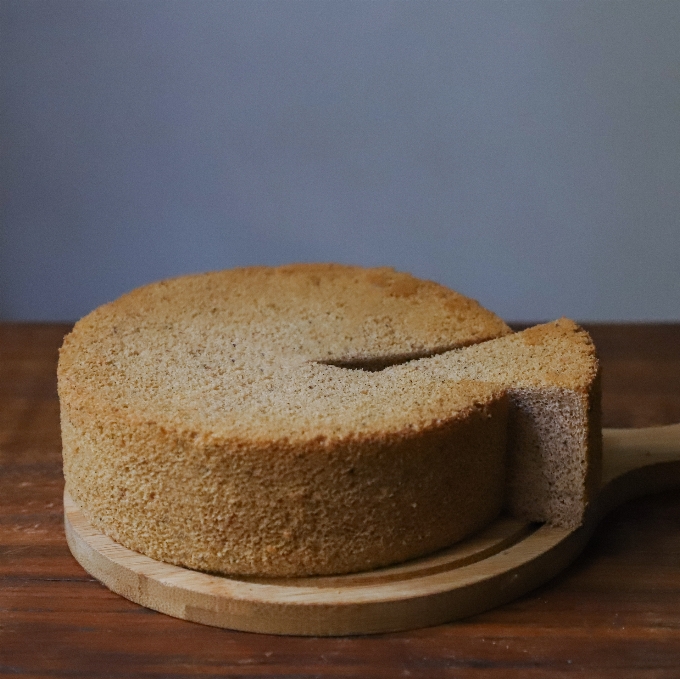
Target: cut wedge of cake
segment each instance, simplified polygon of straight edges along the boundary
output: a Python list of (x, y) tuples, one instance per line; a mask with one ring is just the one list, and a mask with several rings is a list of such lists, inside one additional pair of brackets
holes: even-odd
[(580, 525), (586, 508), (599, 487), (601, 474), (601, 436), (599, 367), (594, 346), (588, 334), (571, 320), (561, 319), (552, 323), (535, 326), (524, 331), (429, 359), (413, 362), (394, 369), (403, 372), (424, 372), (430, 377), (436, 375), (445, 380), (483, 382), (504, 388), (510, 399), (508, 446), (507, 506), (513, 515), (526, 519), (571, 528)]

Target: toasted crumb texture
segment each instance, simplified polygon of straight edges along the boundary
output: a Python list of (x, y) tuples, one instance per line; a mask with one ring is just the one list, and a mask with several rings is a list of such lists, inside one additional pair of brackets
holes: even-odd
[(122, 544), (157, 559), (205, 571), (237, 575), (296, 576), (360, 571), (416, 557), (452, 544), (495, 518), (504, 503), (519, 516), (566, 526), (578, 525), (599, 479), (599, 438), (597, 361), (588, 334), (566, 319), (513, 335), (503, 321), (477, 303), (438, 285), (396, 271), (326, 264), (247, 268), (179, 278), (140, 288), (96, 310), (77, 323), (61, 349), (58, 374), (66, 487), (92, 523)]
[(94, 524), (125, 546), (165, 561), (213, 572), (273, 576), (339, 573), (367, 569), (411, 558), (441, 548), (480, 528), (499, 513), (504, 497), (508, 399), (503, 389), (489, 384), (348, 368), (379, 368), (406, 359), (441, 352), (510, 333), (505, 323), (476, 303), (440, 286), (386, 269), (364, 269), (334, 265), (302, 265), (277, 268), (243, 269), (175, 279), (138, 289), (82, 319), (63, 343), (59, 374), (65, 476), (68, 490)]
[(414, 362), (395, 368), (401, 372), (421, 371), (432, 377), (493, 383), (506, 389), (510, 399), (507, 505), (513, 515), (533, 521), (549, 522), (554, 525), (573, 528), (581, 524), (584, 512), (600, 485), (601, 467), (601, 434), (599, 365), (591, 337), (571, 320), (561, 319), (552, 323), (536, 326), (522, 332), (433, 358)]

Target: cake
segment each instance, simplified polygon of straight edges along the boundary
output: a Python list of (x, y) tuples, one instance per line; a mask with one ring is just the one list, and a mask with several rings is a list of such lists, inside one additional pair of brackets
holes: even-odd
[(183, 277), (146, 286), (96, 310), (77, 323), (60, 350), (59, 379), (64, 467), (67, 490), (92, 524), (125, 546), (159, 560), (209, 572), (246, 576), (298, 576), (367, 570), (427, 554), (471, 534), (495, 518), (503, 507), (525, 519), (577, 526), (599, 481), (598, 363), (588, 334), (566, 319), (518, 333), (476, 302), (443, 287), (396, 271), (326, 264), (247, 268)]
[(601, 423), (599, 366), (592, 341), (589, 334), (569, 319), (560, 319), (552, 323), (538, 325), (523, 331), (424, 361), (417, 361), (400, 366), (400, 372), (425, 371), (431, 379), (435, 375), (447, 379), (491, 383), (503, 386), (510, 400), (508, 431), (508, 453), (506, 491), (506, 506), (512, 515), (536, 522), (544, 522), (567, 528), (575, 528), (582, 523), (585, 510), (599, 489), (601, 478)]

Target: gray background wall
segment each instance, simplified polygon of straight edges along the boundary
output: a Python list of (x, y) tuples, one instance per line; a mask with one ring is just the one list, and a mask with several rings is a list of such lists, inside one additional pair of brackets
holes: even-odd
[(0, 317), (8, 319), (74, 319), (138, 284), (181, 273), (259, 263), (330, 261), (392, 266), (444, 283), (474, 297), (508, 319), (536, 320), (566, 315), (584, 320), (680, 319), (680, 1), (459, 2), (227, 1), (0, 1), (1, 154)]

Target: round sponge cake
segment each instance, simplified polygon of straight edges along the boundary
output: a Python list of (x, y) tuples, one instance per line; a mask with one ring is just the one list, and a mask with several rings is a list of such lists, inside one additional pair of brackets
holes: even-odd
[(247, 268), (183, 277), (146, 286), (98, 309), (79, 321), (60, 349), (59, 376), (64, 466), (67, 489), (92, 523), (123, 545), (160, 560), (210, 572), (264, 576), (296, 576), (360, 571), (416, 557), (443, 547), (475, 531), (497, 515), (503, 503), (508, 400), (504, 387), (478, 380), (450, 379), (436, 371), (400, 370), (388, 366), (505, 336), (510, 331), (504, 322), (477, 303), (439, 285), (388, 269), (367, 269), (329, 264)]

